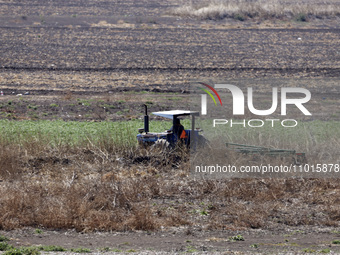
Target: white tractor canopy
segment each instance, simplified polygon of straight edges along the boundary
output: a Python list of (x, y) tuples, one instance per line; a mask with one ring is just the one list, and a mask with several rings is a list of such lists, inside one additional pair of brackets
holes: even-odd
[(157, 116), (160, 116), (165, 118), (172, 119), (182, 116), (192, 115), (193, 116), (199, 116), (199, 112), (198, 111), (180, 110), (173, 110), (169, 111), (165, 111), (155, 112), (151, 113)]

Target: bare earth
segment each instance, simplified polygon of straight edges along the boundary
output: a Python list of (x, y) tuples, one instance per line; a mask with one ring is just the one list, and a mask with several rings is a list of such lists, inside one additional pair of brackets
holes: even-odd
[[(267, 230), (235, 229), (223, 231), (203, 231), (199, 229), (189, 228), (175, 228), (172, 230), (152, 232), (147, 232), (139, 231), (135, 232), (91, 233), (78, 233), (72, 230), (62, 230), (52, 231), (44, 230), (42, 234), (36, 234), (33, 229), (25, 229), (6, 232), (0, 232), (0, 234), (5, 234), (11, 238), (11, 244), (18, 246), (45, 245), (57, 245), (68, 249), (82, 247), (88, 248), (95, 252), (103, 252), (103, 248), (108, 247), (113, 251), (120, 252), (125, 252), (131, 250), (138, 252), (157, 253), (179, 253), (188, 252), (226, 254), (251, 254), (256, 253), (272, 254), (280, 253), (290, 254), (303, 253), (306, 248), (315, 252), (330, 249), (336, 253), (340, 253), (340, 245), (332, 244), (331, 240), (340, 239), (340, 233), (333, 228), (303, 227), (298, 228)], [(242, 235), (245, 241), (231, 241), (229, 238), (236, 235)]]

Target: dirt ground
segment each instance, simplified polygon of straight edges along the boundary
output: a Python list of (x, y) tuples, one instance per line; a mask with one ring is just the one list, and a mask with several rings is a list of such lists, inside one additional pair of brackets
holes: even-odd
[[(139, 231), (135, 232), (91, 233), (78, 233), (72, 230), (58, 230), (54, 231), (44, 230), (38, 235), (34, 229), (24, 229), (7, 232), (0, 232), (11, 238), (10, 243), (16, 246), (53, 245), (61, 246), (67, 249), (82, 247), (90, 249), (94, 252), (103, 252), (103, 248), (110, 248), (111, 252), (125, 252), (130, 251), (156, 253), (188, 253), (245, 254), (250, 254), (259, 253), (270, 254), (283, 253), (287, 254), (306, 253), (326, 253), (328, 248), (334, 253), (340, 253), (340, 246), (336, 244), (332, 244), (332, 240), (338, 240), (340, 237), (339, 231), (333, 228), (323, 228), (302, 226), (297, 228), (269, 230), (234, 229), (222, 231), (203, 231), (198, 228), (175, 228), (172, 230), (152, 232), (147, 232)], [(231, 238), (240, 234), (244, 239), (243, 241), (232, 241)]]
[[(69, 2), (64, 0), (50, 1), (35, 0), (29, 2), (13, 0), (0, 2), (0, 89), (4, 94), (0, 99), (0, 118), (23, 120), (27, 119), (108, 120), (136, 119), (142, 116), (141, 104), (150, 103), (150, 110), (169, 110), (180, 104), (184, 107), (189, 106), (187, 101), (189, 85), (198, 81), (212, 82), (231, 81), (244, 88), (254, 83), (261, 92), (268, 92), (273, 85), (303, 86), (309, 89), (313, 96), (311, 104), (316, 119), (339, 120), (340, 34), (339, 18), (319, 19), (308, 22), (282, 21), (275, 20), (242, 22), (228, 19), (219, 21), (188, 19), (169, 15), (169, 9), (176, 7), (183, 2), (166, 0), (158, 1), (107, 1), (97, 0)], [(164, 231), (148, 232), (79, 233), (73, 230), (44, 230), (39, 234), (31, 228), (0, 232), (0, 234), (10, 238), (10, 243), (16, 246), (43, 245), (58, 245), (68, 248), (86, 247), (98, 253), (105, 252), (102, 248), (109, 247), (110, 251), (148, 253), (181, 253), (186, 252), (235, 254), (274, 253), (298, 253), (327, 252), (340, 253), (340, 247), (331, 241), (340, 239), (339, 228), (302, 226), (256, 230), (238, 228), (221, 231), (204, 231), (199, 227), (164, 229)], [(244, 241), (233, 241), (229, 238), (242, 234)]]

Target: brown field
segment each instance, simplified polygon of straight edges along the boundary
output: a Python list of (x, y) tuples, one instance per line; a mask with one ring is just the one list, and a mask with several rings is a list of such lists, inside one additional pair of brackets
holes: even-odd
[[(339, 1), (301, 1), (298, 5), (288, 1), (199, 1), (131, 1), (106, 1), (96, 0), (68, 2), (63, 0), (41, 1), (0, 0), (0, 89), (4, 94), (0, 99), (0, 118), (13, 121), (32, 120), (97, 121), (135, 121), (142, 117), (142, 104), (148, 103), (150, 111), (166, 110), (189, 107), (189, 85), (199, 81), (211, 83), (232, 82), (243, 88), (254, 86), (263, 98), (275, 86), (305, 87), (310, 90), (313, 96), (308, 108), (313, 112), (313, 119), (305, 120), (339, 121), (340, 34)], [(9, 140), (0, 132), (0, 234), (10, 238), (9, 243), (15, 246), (46, 245), (59, 245), (68, 249), (82, 246), (101, 253), (100, 248), (107, 247), (112, 251), (123, 252), (132, 251), (150, 253), (210, 252), (236, 254), (269, 253), (340, 252), (338, 244), (333, 240), (339, 240), (340, 202), (339, 197), (340, 185), (337, 179), (246, 179), (196, 180), (190, 177), (187, 152), (179, 149), (170, 155), (163, 151), (142, 149), (117, 143), (109, 137), (101, 137), (96, 143), (90, 139), (73, 146), (62, 143), (53, 146), (43, 137), (33, 136), (22, 145)], [(327, 148), (333, 157), (339, 156), (339, 139)], [(244, 241), (235, 241), (237, 235), (243, 235)], [(267, 106), (264, 99), (258, 106)]]

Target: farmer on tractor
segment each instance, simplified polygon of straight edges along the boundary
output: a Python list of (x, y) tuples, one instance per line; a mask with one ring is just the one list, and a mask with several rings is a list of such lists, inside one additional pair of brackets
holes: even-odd
[[(188, 146), (188, 147), (196, 146), (198, 141), (205, 140), (203, 136), (199, 134), (200, 129), (195, 129), (195, 117), (199, 116), (199, 112), (195, 111), (183, 110), (175, 110), (167, 111), (153, 112), (154, 115), (169, 119), (171, 119), (173, 124), (171, 129), (164, 132), (157, 133), (155, 132), (149, 132), (149, 117), (147, 113), (147, 107), (145, 104), (144, 128), (140, 128), (137, 137), (139, 144), (148, 145), (155, 144), (159, 140), (164, 140), (170, 144), (170, 146), (174, 146), (179, 140)], [(183, 124), (182, 126), (178, 117), (189, 116), (191, 117), (191, 129), (184, 129)]]
[(172, 131), (175, 136), (176, 136), (178, 142), (181, 138), (182, 139), (188, 138), (188, 137), (185, 131), (184, 126), (180, 123), (180, 119), (176, 118), (175, 121), (175, 125), (172, 126), (169, 131)]

